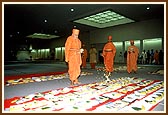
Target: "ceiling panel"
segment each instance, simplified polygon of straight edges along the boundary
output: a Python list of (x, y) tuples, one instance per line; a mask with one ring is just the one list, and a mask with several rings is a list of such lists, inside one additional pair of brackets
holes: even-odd
[[(36, 33), (50, 34), (62, 37), (67, 36), (71, 33), (71, 29), (75, 26), (81, 30), (81, 32), (89, 31), (94, 30), (99, 28), (97, 27), (89, 26), (88, 24), (84, 24), (73, 22), (76, 20), (78, 20), (82, 18), (87, 17), (106, 10), (110, 10), (130, 19), (130, 20), (134, 20), (132, 22), (142, 21), (150, 19), (159, 18), (163, 19), (164, 15), (164, 4), (159, 4), (161, 3), (155, 4), (114, 4), (110, 3), (106, 4), (92, 4), (85, 3), (81, 4), (4, 4), (4, 28), (5, 36), (13, 36), (19, 32), (20, 35), (25, 36)], [(75, 9), (72, 13), (71, 8)], [(111, 26), (117, 26), (112, 24), (111, 24)], [(147, 9), (148, 6), (151, 9)]]

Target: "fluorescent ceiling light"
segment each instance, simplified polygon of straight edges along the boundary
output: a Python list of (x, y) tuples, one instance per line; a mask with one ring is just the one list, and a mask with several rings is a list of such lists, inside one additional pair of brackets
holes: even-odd
[(33, 33), (35, 34), (29, 35), (26, 37), (33, 38), (46, 39), (58, 38), (59, 36), (47, 34), (37, 33)]
[(110, 10), (108, 10), (103, 12), (102, 12), (92, 15), (85, 17), (81, 19), (75, 20), (74, 22), (87, 25), (99, 28), (103, 28), (117, 25), (124, 24), (126, 23), (135, 22), (135, 21), (125, 17), (126, 16), (123, 16)]

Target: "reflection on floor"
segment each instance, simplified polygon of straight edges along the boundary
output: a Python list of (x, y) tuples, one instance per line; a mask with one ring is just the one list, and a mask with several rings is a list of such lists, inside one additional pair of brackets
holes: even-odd
[[(134, 78), (138, 79), (145, 80), (153, 81), (153, 86), (155, 81), (161, 82), (160, 86), (155, 86), (159, 89), (154, 91), (156, 91), (155, 97), (157, 100), (156, 95), (160, 95), (160, 97), (162, 97), (160, 101), (154, 101), (154, 102), (149, 99), (143, 98), (143, 101), (148, 100), (146, 101), (155, 103), (159, 102), (156, 107), (154, 106), (148, 106), (149, 108), (141, 106), (142, 107), (134, 107), (134, 109), (141, 109), (148, 110), (152, 108), (152, 111), (164, 111), (164, 96), (160, 93), (164, 91), (164, 89), (161, 85), (164, 85), (164, 75), (162, 74), (149, 74), (149, 72), (153, 72), (159, 69), (163, 70), (163, 66), (147, 65), (138, 65), (138, 70), (137, 74), (129, 74), (123, 69), (125, 65), (121, 64), (116, 64), (115, 67), (116, 69), (110, 78), (111, 80), (111, 84), (109, 85), (106, 83), (103, 85), (105, 78), (103, 76), (103, 71), (94, 70), (90, 68), (89, 64), (88, 63), (87, 68), (83, 69), (82, 70), (83, 73), (93, 73), (84, 76), (80, 75), (79, 79), (82, 84), (81, 85), (87, 84), (84, 88), (80, 89), (87, 92), (85, 88), (90, 84), (100, 83), (102, 84), (98, 86), (109, 86), (105, 88), (106, 92), (102, 93), (103, 89), (97, 91), (94, 96), (97, 102), (97, 106), (98, 105), (105, 105), (103, 106), (99, 106), (99, 109), (104, 110), (106, 110), (102, 108), (109, 108), (109, 110), (115, 110), (112, 105), (113, 104), (111, 98), (107, 100), (101, 97), (101, 96), (106, 97), (103, 95), (116, 95), (111, 93), (116, 93), (114, 89), (109, 90), (109, 87), (112, 83), (114, 86), (118, 86), (113, 82), (115, 81), (113, 80), (130, 78), (130, 79)], [(29, 96), (35, 94), (44, 94), (41, 92), (56, 91), (59, 89), (63, 88), (69, 91), (73, 89), (70, 86), (70, 82), (68, 78), (69, 77), (64, 77), (61, 79), (46, 80), (39, 82), (35, 82), (23, 84), (16, 85), (12, 85), (6, 86), (4, 83), (4, 99), (9, 99), (18, 97), (22, 97)], [(13, 76), (11, 75), (15, 76), (17, 75), (22, 76), (26, 74), (37, 74), (41, 73), (54, 72), (67, 71), (67, 67), (65, 63), (47, 63), (35, 64), (31, 63), (25, 64), (15, 64), (5, 65), (4, 68), (4, 77)], [(48, 106), (44, 106), (39, 109), (46, 110), (48, 110), (55, 109)], [(145, 88), (141, 86), (141, 90), (139, 88), (138, 92), (144, 89), (151, 88), (146, 86), (146, 88)], [(103, 68), (103, 64), (99, 64), (96, 68)], [(125, 99), (129, 98), (133, 98), (131, 97), (127, 97), (132, 96), (126, 93), (129, 96), (127, 96), (125, 95)], [(121, 94), (125, 92), (118, 92), (120, 96), (124, 99)], [(85, 94), (74, 94), (80, 96)], [(135, 92), (133, 93), (133, 89), (131, 89), (133, 95)], [(98, 99), (101, 99), (102, 103), (100, 104), (100, 100)], [(45, 94), (46, 97), (49, 94)], [(67, 72), (65, 74), (68, 76)], [(127, 82), (126, 81), (125, 86), (127, 86), (126, 84)], [(92, 101), (91, 103), (96, 103)], [(53, 103), (51, 104), (55, 104), (57, 103)], [(28, 99), (32, 99), (32, 96), (31, 98)], [(107, 90), (108, 87), (108, 92)], [(100, 93), (101, 90), (101, 95)], [(95, 111), (97, 110), (96, 108)]]

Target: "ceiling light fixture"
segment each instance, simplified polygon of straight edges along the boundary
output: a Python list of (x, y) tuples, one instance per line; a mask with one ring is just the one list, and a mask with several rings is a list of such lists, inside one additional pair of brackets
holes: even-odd
[(45, 18), (44, 22), (46, 23), (47, 21)]
[(110, 10), (108, 10), (106, 11), (97, 13), (97, 14), (92, 15), (85, 17), (81, 19), (76, 20), (73, 22), (84, 24), (95, 27), (102, 28), (113, 26), (117, 25), (122, 24), (133, 22), (135, 21), (128, 18)]
[(71, 12), (75, 11), (73, 10), (75, 9), (71, 8)]
[(58, 33), (57, 29), (56, 31), (55, 29), (54, 33)]
[(145, 8), (148, 10), (151, 8), (149, 7)]
[(37, 33), (35, 33), (31, 35), (26, 36), (29, 38), (33, 38), (46, 39), (58, 38), (59, 36), (47, 34)]

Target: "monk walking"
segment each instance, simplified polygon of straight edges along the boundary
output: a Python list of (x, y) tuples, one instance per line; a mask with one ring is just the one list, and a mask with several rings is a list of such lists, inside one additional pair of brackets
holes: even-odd
[(82, 68), (86, 68), (86, 61), (87, 57), (88, 53), (87, 55), (87, 49), (85, 48), (85, 44), (83, 44), (82, 47), (83, 51), (82, 56)]
[(97, 61), (97, 51), (95, 47), (93, 46), (95, 45), (91, 45), (91, 47), (89, 51), (90, 57), (90, 63), (91, 69), (95, 69), (95, 68)]
[(128, 47), (127, 56), (127, 72), (130, 73), (131, 73), (133, 70), (135, 74), (137, 70), (137, 62), (139, 51), (139, 50), (134, 44), (134, 40), (130, 40), (130, 42), (131, 46)]
[(79, 30), (77, 29), (73, 29), (72, 31), (72, 35), (67, 38), (65, 45), (65, 60), (68, 64), (68, 72), (70, 77), (71, 83), (72, 86), (76, 84), (80, 84), (80, 82), (78, 82), (78, 78), (80, 74), (81, 70), (80, 69), (81, 63), (82, 65), (81, 56), (81, 42), (78, 37), (79, 33)]
[(112, 73), (114, 69), (113, 67), (115, 54), (116, 54), (116, 48), (112, 41), (112, 36), (108, 36), (108, 41), (105, 45), (103, 49), (103, 54), (102, 55), (104, 59), (105, 71), (107, 72), (103, 75), (106, 77), (107, 81), (110, 81), (109, 76), (111, 75), (111, 71)]
[(157, 49), (154, 54), (154, 56), (155, 64), (159, 64), (159, 53)]
[(90, 63), (91, 69), (95, 69), (95, 68), (97, 61), (97, 51), (95, 47), (93, 46), (95, 45), (91, 45), (91, 49), (89, 50), (90, 58)]

